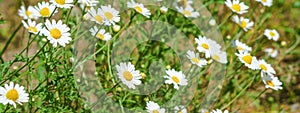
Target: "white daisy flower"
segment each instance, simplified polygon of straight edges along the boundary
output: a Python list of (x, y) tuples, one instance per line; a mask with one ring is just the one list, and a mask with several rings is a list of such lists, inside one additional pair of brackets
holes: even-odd
[(85, 20), (89, 20), (92, 19), (91, 15), (88, 13), (87, 13), (83, 15), (83, 19)]
[(184, 86), (188, 84), (184, 74), (183, 75), (182, 71), (180, 71), (178, 72), (173, 69), (172, 70), (168, 69), (167, 71), (166, 69), (166, 72), (168, 76), (165, 76), (163, 77), (168, 79), (164, 82), (167, 84), (173, 84), (175, 89), (177, 89), (178, 91), (179, 87), (178, 85)]
[(208, 113), (210, 112), (206, 109), (201, 109), (200, 108), (199, 113)]
[(121, 26), (119, 25), (114, 25), (113, 27), (113, 31), (116, 32), (118, 32), (121, 28)]
[(190, 62), (191, 60), (192, 64), (195, 64), (199, 66), (200, 67), (204, 67), (202, 66), (207, 65), (207, 61), (204, 59), (199, 57), (199, 54), (194, 52), (195, 51), (191, 51), (189, 49), (186, 56), (190, 59)]
[(78, 0), (78, 4), (79, 3), (84, 6), (91, 7), (95, 6), (100, 2), (97, 0)]
[(243, 28), (244, 31), (248, 31), (249, 30), (253, 27), (254, 24), (255, 23), (246, 18), (242, 17), (239, 18), (236, 14), (234, 17), (233, 15), (233, 18), (234, 22), (238, 24), (241, 28)]
[(36, 24), (36, 22), (29, 19), (26, 21), (29, 23), (26, 23), (23, 19), (22, 22), (24, 26), (30, 33), (37, 34), (42, 28), (42, 23), (41, 23)]
[(23, 86), (19, 86), (19, 84), (15, 84), (12, 82), (9, 83), (11, 84), (5, 84), (4, 87), (0, 87), (0, 103), (5, 104), (3, 105), (9, 104), (13, 105), (16, 109), (16, 103), (20, 104), (21, 106), (23, 102), (28, 102), (29, 98), (29, 94), (25, 92), (24, 88)]
[(224, 112), (222, 110), (218, 109), (217, 109), (215, 110), (214, 110), (211, 112), (210, 113), (229, 113), (229, 111), (228, 110), (224, 110)]
[(278, 54), (278, 50), (271, 48), (266, 48), (264, 51), (270, 56), (273, 58), (275, 58)]
[(184, 15), (184, 16), (188, 18), (189, 17), (196, 18), (201, 15), (199, 13), (199, 12), (194, 11), (193, 7), (191, 5), (187, 5), (185, 8), (181, 7), (176, 7), (178, 11)]
[(104, 24), (108, 26), (113, 25), (115, 25), (115, 22), (119, 22), (120, 20), (120, 18), (119, 11), (118, 11), (111, 7), (111, 5), (107, 5), (109, 6), (101, 6), (101, 8), (103, 12), (104, 18), (105, 16)]
[(150, 101), (146, 103), (148, 104), (147, 105), (146, 108), (148, 113), (165, 113), (165, 109), (164, 108), (160, 108), (160, 107), (157, 103)]
[(32, 6), (28, 6), (27, 10), (25, 7), (26, 6), (21, 6), (19, 10), (18, 11), (19, 16), (23, 17), (25, 20), (28, 19), (37, 19), (38, 18), (38, 14), (36, 13), (38, 13), (34, 7)]
[(273, 0), (257, 0), (255, 1), (261, 2), (263, 6), (267, 6), (268, 7), (272, 6), (272, 4)]
[(214, 49), (210, 49), (210, 53), (212, 58), (213, 59), (221, 63), (225, 64), (229, 61), (227, 61), (227, 56), (226, 52), (219, 50), (221, 49), (216, 49), (212, 48)]
[(274, 69), (270, 64), (266, 63), (266, 61), (262, 59), (262, 60), (257, 61), (259, 62), (259, 66), (262, 71), (266, 73), (272, 74), (276, 74), (276, 73)]
[(93, 36), (97, 36), (95, 37), (104, 41), (107, 41), (111, 39), (112, 37), (109, 33), (104, 30), (106, 29), (100, 29), (99, 31), (99, 27), (98, 29), (95, 25), (94, 27), (90, 29), (90, 31), (92, 35)]
[(264, 32), (264, 34), (269, 40), (274, 39), (272, 40), (277, 41), (279, 38), (280, 37), (279, 34), (275, 29), (271, 30), (270, 29), (266, 29)]
[(217, 43), (214, 41), (210, 39), (208, 39), (204, 36), (199, 36), (198, 39), (196, 37), (195, 39), (198, 46), (197, 45), (197, 49), (199, 52), (203, 52), (205, 53), (205, 57), (208, 58), (211, 56), (210, 53), (211, 49), (215, 49), (217, 50), (221, 48), (221, 46)]
[(97, 8), (97, 10), (92, 7), (88, 12), (89, 12), (91, 19), (91, 21), (93, 21), (101, 25), (101, 24), (105, 23), (104, 22), (105, 17), (103, 12), (101, 8)]
[(140, 75), (140, 71), (139, 70), (135, 70), (134, 64), (133, 66), (130, 62), (125, 63), (121, 62), (123, 63), (119, 63), (121, 64), (116, 66), (117, 72), (118, 75), (122, 82), (130, 88), (135, 89), (136, 87), (136, 85), (140, 85), (141, 83), (140, 79), (143, 77)]
[(182, 6), (185, 7), (189, 5), (193, 4), (193, 0), (177, 0), (177, 3)]
[(235, 40), (235, 45), (238, 51), (241, 52), (248, 52), (252, 51), (252, 47), (247, 46), (246, 44), (241, 42), (237, 40)]
[(278, 77), (274, 77), (273, 75), (269, 75), (267, 74), (262, 77), (263, 82), (266, 86), (264, 87), (269, 88), (271, 88), (275, 90), (282, 89), (281, 84), (282, 86), (282, 82), (279, 81)]
[(141, 14), (148, 18), (149, 18), (151, 14), (149, 10), (146, 8), (145, 8), (143, 4), (140, 4), (133, 1), (135, 0), (131, 0), (131, 2), (127, 2), (127, 6), (130, 8), (136, 9), (134, 10)]
[(234, 1), (230, 0), (226, 0), (225, 3), (227, 6), (228, 7), (234, 12), (236, 12), (238, 14), (243, 14), (247, 12), (248, 12), (247, 9), (250, 8), (243, 3), (245, 2), (241, 2), (238, 0), (232, 0)]
[(47, 19), (45, 23), (45, 29), (44, 27), (42, 31), (41, 31), (46, 37), (47, 35), (47, 38), (54, 47), (57, 47), (57, 43), (58, 44), (64, 47), (65, 47), (65, 45), (69, 43), (72, 38), (70, 36), (71, 34), (69, 32), (70, 28), (65, 24), (63, 24), (61, 20), (60, 20), (56, 22), (53, 18), (52, 23)]
[(57, 7), (62, 8), (71, 8), (73, 5), (73, 0), (50, 0), (50, 2), (57, 6)]
[(164, 6), (162, 6), (161, 8), (160, 6), (160, 11), (164, 13), (166, 13), (168, 10), (168, 8)]
[(183, 106), (181, 105), (179, 106), (175, 106), (175, 108), (173, 109), (175, 109), (174, 113), (187, 113), (187, 109)]
[(243, 63), (249, 68), (253, 70), (255, 70), (260, 69), (258, 60), (257, 59), (255, 56), (251, 56), (250, 53), (246, 52), (241, 52), (243, 53), (235, 53), (236, 56), (238, 56), (239, 60)]
[(41, 17), (50, 17), (51, 14), (57, 13), (56, 6), (52, 4), (49, 4), (49, 2), (42, 2), (37, 4), (39, 5), (34, 7), (36, 8), (35, 9), (37, 10), (38, 13), (39, 11), (38, 16)]

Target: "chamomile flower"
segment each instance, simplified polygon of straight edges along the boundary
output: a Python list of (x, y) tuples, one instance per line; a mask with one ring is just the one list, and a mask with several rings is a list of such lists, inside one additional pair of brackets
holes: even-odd
[(173, 84), (175, 89), (179, 90), (177, 89), (179, 89), (179, 85), (184, 86), (188, 84), (187, 81), (186, 77), (185, 76), (182, 72), (183, 71), (180, 71), (178, 72), (173, 69), (172, 70), (168, 69), (167, 71), (166, 69), (166, 72), (168, 76), (165, 76), (163, 77), (168, 79), (164, 82), (167, 84)]
[(177, 4), (181, 6), (185, 7), (192, 4), (193, 2), (193, 0), (177, 0)]
[(257, 0), (255, 1), (261, 2), (263, 6), (267, 6), (268, 7), (272, 6), (272, 4), (273, 0)]
[(78, 4), (79, 3), (84, 6), (91, 7), (95, 6), (100, 2), (97, 0), (78, 0)]
[(218, 109), (214, 110), (211, 112), (210, 113), (229, 113), (228, 110), (224, 110), (224, 112), (222, 110)]
[(168, 8), (164, 6), (162, 6), (161, 8), (160, 6), (160, 11), (164, 13), (166, 13), (168, 10)]
[(257, 61), (259, 62), (259, 66), (262, 71), (266, 73), (272, 74), (276, 74), (275, 70), (273, 68), (270, 64), (266, 63), (266, 61), (262, 59), (262, 60)]
[(0, 103), (5, 104), (3, 105), (9, 104), (13, 105), (16, 109), (16, 103), (20, 104), (21, 106), (23, 102), (28, 102), (29, 98), (28, 95), (29, 97), (28, 93), (26, 93), (23, 86), (19, 86), (19, 84), (15, 84), (12, 82), (8, 83), (10, 84), (5, 84), (4, 87), (0, 87)]
[(175, 109), (174, 113), (187, 113), (187, 109), (183, 106), (182, 105), (178, 106), (175, 106), (174, 111)]
[(266, 48), (264, 51), (270, 56), (273, 58), (275, 58), (278, 54), (278, 50), (271, 48)]
[(83, 19), (85, 20), (89, 20), (92, 19), (91, 15), (88, 13), (87, 13), (83, 15)]
[(38, 15), (40, 17), (50, 17), (51, 14), (57, 13), (56, 6), (52, 4), (49, 4), (49, 2), (42, 2), (37, 4), (39, 5), (34, 7), (36, 8), (35, 9), (39, 12)]
[(57, 21), (57, 22), (54, 20), (53, 19), (51, 23), (50, 20), (46, 20), (45, 24), (45, 28), (41, 31), (46, 37), (47, 35), (47, 38), (54, 47), (57, 47), (57, 43), (58, 44), (64, 47), (65, 47), (65, 45), (69, 43), (71, 39), (70, 35), (72, 35), (69, 32), (70, 28), (65, 24), (63, 24), (61, 20)]
[(58, 7), (61, 8), (71, 8), (73, 6), (72, 2), (73, 4), (73, 0), (51, 0), (49, 1)]
[(248, 52), (252, 51), (252, 47), (247, 46), (246, 44), (241, 42), (237, 40), (235, 40), (235, 46), (239, 52)]
[(42, 28), (42, 24), (41, 23), (37, 24), (36, 23), (36, 22), (29, 19), (28, 21), (27, 19), (27, 24), (23, 19), (22, 22), (24, 26), (30, 33), (37, 34)]
[(140, 4), (133, 1), (135, 0), (131, 0), (131, 2), (127, 2), (127, 6), (130, 8), (132, 8), (137, 12), (143, 15), (148, 18), (149, 18), (151, 14), (149, 10), (146, 8), (145, 8), (143, 4)]
[(140, 79), (142, 79), (142, 75), (141, 77), (140, 72), (139, 70), (135, 70), (134, 64), (133, 66), (130, 62), (124, 63), (123, 62), (121, 63), (120, 64), (116, 66), (117, 72), (118, 75), (120, 80), (126, 85), (130, 88), (135, 89), (136, 87), (136, 85), (140, 85), (141, 83)]
[(241, 2), (238, 0), (232, 0), (234, 1), (230, 0), (226, 0), (225, 3), (227, 6), (228, 7), (234, 12), (236, 12), (238, 14), (243, 14), (247, 12), (248, 12), (247, 9), (250, 8), (243, 3), (245, 2)]
[(246, 18), (242, 17), (239, 18), (236, 14), (234, 17), (233, 15), (233, 18), (234, 22), (238, 24), (241, 28), (243, 28), (244, 31), (248, 31), (249, 30), (253, 27), (254, 24), (255, 23)]
[(26, 6), (21, 6), (19, 10), (18, 11), (19, 16), (23, 17), (25, 20), (28, 19), (37, 19), (38, 18), (38, 14), (36, 13), (38, 13), (34, 7), (32, 6), (28, 6), (27, 10), (25, 7)]
[(193, 65), (194, 64), (195, 64), (199, 66), (200, 67), (204, 67), (202, 66), (207, 65), (207, 61), (204, 59), (199, 57), (199, 54), (194, 52), (195, 51), (189, 51), (191, 50), (188, 51), (186, 56), (189, 58)]
[(104, 20), (104, 24), (108, 26), (113, 25), (115, 25), (115, 23), (120, 21), (120, 18), (119, 11), (118, 11), (115, 9), (110, 6), (112, 5), (107, 5), (109, 6), (101, 6), (101, 8), (103, 12), (104, 18), (105, 16)]
[(178, 11), (184, 15), (184, 16), (188, 18), (189, 17), (196, 18), (201, 15), (199, 13), (199, 12), (194, 11), (193, 7), (191, 5), (187, 5), (185, 8), (181, 7), (176, 7)]
[(104, 14), (101, 8), (97, 8), (97, 10), (92, 7), (88, 12), (89, 12), (91, 19), (91, 21), (93, 21), (97, 23), (102, 25), (104, 22), (104, 18), (105, 20)]
[(278, 77), (275, 77), (271, 75), (271, 76), (267, 74), (268, 75), (264, 75), (262, 78), (263, 82), (266, 86), (264, 87), (269, 88), (271, 88), (275, 90), (282, 89), (281, 84), (282, 86), (282, 82), (279, 81)]
[(150, 101), (146, 103), (148, 104), (147, 105), (146, 108), (148, 113), (165, 113), (165, 109), (164, 108), (160, 108), (160, 107), (157, 103)]
[(219, 50), (221, 49), (216, 49), (212, 48), (214, 49), (210, 49), (210, 53), (212, 58), (213, 59), (221, 63), (225, 64), (229, 61), (227, 61), (227, 57), (226, 52)]
[(90, 29), (90, 31), (92, 35), (93, 36), (97, 36), (95, 37), (104, 41), (107, 41), (111, 39), (112, 37), (109, 33), (104, 30), (106, 29), (100, 29), (99, 31), (99, 27), (98, 29), (95, 25), (94, 27)]
[(257, 59), (255, 56), (251, 56), (250, 53), (246, 52), (241, 52), (243, 53), (235, 53), (236, 56), (238, 56), (239, 60), (243, 63), (249, 68), (253, 70), (255, 70), (260, 69), (258, 60)]
[(269, 40), (274, 39), (272, 40), (277, 41), (279, 38), (280, 37), (278, 32), (274, 29), (270, 30), (271, 29), (266, 29), (264, 32), (264, 34)]
[(210, 50), (214, 48), (215, 49), (219, 49), (222, 47), (214, 41), (210, 39), (208, 39), (204, 36), (200, 36), (197, 38), (195, 38), (197, 45), (198, 45), (197, 48), (198, 51), (201, 52), (205, 53), (205, 57), (208, 58), (212, 55), (210, 55)]

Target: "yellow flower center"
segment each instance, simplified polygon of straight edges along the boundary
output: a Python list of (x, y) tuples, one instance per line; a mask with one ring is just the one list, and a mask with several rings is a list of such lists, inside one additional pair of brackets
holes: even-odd
[(104, 40), (104, 35), (100, 33), (98, 33), (97, 36), (99, 39)]
[(159, 113), (159, 111), (157, 110), (153, 110), (152, 113)]
[(232, 7), (232, 9), (238, 12), (240, 12), (241, 8), (242, 7), (238, 4), (233, 4)]
[(244, 20), (243, 20), (240, 25), (243, 29), (244, 28), (247, 26), (247, 22)]
[(184, 113), (181, 111), (177, 112), (180, 113)]
[(204, 43), (201, 45), (204, 49), (209, 49), (209, 48), (208, 44)]
[(54, 28), (50, 30), (50, 34), (53, 38), (58, 39), (60, 39), (62, 35), (60, 30), (56, 28)]
[(27, 10), (26, 13), (25, 11), (26, 16), (29, 16), (33, 13)]
[(55, 0), (56, 3), (62, 5), (66, 4), (65, 3), (65, 0)]
[(267, 0), (262, 0), (262, 2), (267, 2)]
[(243, 50), (243, 48), (239, 46), (237, 46), (238, 51), (239, 50)]
[(220, 60), (220, 57), (217, 55), (213, 55), (212, 58), (218, 61)]
[(9, 90), (6, 94), (6, 98), (15, 102), (19, 97), (18, 91), (14, 89)]
[(199, 64), (200, 62), (201, 61), (197, 58), (192, 58), (191, 60), (196, 63)]
[(37, 28), (35, 26), (31, 26), (27, 29), (32, 32), (37, 32)]
[(111, 12), (105, 12), (104, 14), (107, 19), (109, 20), (113, 19), (113, 16)]
[(133, 75), (128, 71), (124, 71), (123, 74), (123, 78), (124, 76), (125, 80), (130, 81), (133, 79)]
[(142, 13), (142, 8), (138, 6), (135, 6), (134, 8), (137, 12)]
[(187, 10), (184, 10), (183, 14), (189, 16), (191, 16), (191, 12)]
[(50, 16), (50, 12), (48, 8), (46, 7), (45, 7), (40, 10), (40, 14), (45, 17), (48, 16)]
[(261, 64), (259, 65), (262, 70), (267, 71), (267, 67), (263, 64)]
[(252, 56), (250, 55), (246, 55), (242, 57), (243, 61), (247, 63), (247, 64), (251, 64), (252, 60)]
[(269, 34), (273, 37), (275, 36), (275, 33), (271, 31)]
[(178, 77), (174, 76), (172, 76), (172, 80), (176, 83), (178, 84), (180, 81)]
[(94, 15), (94, 19), (100, 23), (104, 22), (103, 21), (103, 19), (100, 15), (96, 15), (95, 17)]
[(272, 87), (274, 87), (275, 86), (273, 82), (272, 81), (268, 81), (266, 82), (267, 84), (268, 85)]

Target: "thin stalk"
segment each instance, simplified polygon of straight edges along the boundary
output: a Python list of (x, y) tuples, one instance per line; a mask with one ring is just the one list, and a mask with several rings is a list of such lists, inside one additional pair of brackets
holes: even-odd
[(11, 42), (12, 40), (20, 29), (22, 25), (22, 24), (21, 22), (17, 28), (9, 38), (7, 42), (5, 44), (3, 48), (0, 53), (0, 58), (1, 62), (4, 62), (2, 56), (3, 54), (6, 50), (8, 46)]
[(257, 76), (257, 73), (253, 78), (249, 84), (247, 84), (247, 86), (243, 88), (241, 92), (236, 96), (233, 98), (235, 99), (233, 99), (227, 104), (220, 109), (223, 110), (229, 106), (234, 102), (247, 90), (252, 84)]
[[(27, 63), (17, 70), (11, 73), (10, 73), (7, 75), (5, 76), (15, 75), (16, 74), (24, 68), (35, 59), (38, 55), (44, 48), (49, 42), (48, 40), (48, 42), (44, 44), (42, 48), (30, 59)], [(5, 80), (0, 83), (1, 84), (5, 83), (10, 77), (7, 77)]]

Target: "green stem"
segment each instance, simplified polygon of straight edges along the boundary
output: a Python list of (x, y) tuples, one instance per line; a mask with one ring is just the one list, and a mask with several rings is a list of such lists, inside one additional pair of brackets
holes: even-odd
[(114, 78), (113, 77), (111, 65), (110, 56), (110, 41), (106, 42), (108, 43), (107, 55), (107, 59), (109, 71), (112, 81), (114, 85), (116, 84)]
[(48, 42), (44, 44), (42, 48), (30, 59), (27, 63), (17, 70), (12, 72), (13, 73), (9, 73), (9, 74), (5, 76), (10, 76), (8, 77), (3, 81), (0, 83), (1, 84), (5, 83), (11, 76), (10, 75), (15, 75), (24, 68), (35, 59), (38, 55), (44, 48), (49, 42), (48, 40)]
[(8, 46), (11, 42), (12, 40), (20, 29), (22, 25), (22, 23), (20, 23), (16, 30), (15, 30), (6, 43), (0, 53), (0, 58), (1, 62), (4, 62), (2, 58), (3, 53), (5, 52)]
[(223, 110), (229, 106), (234, 102), (247, 90), (252, 84), (257, 76), (257, 73), (253, 78), (249, 84), (247, 84), (247, 86), (243, 88), (241, 92), (235, 97), (233, 98), (235, 99), (233, 99), (227, 104), (220, 109)]

